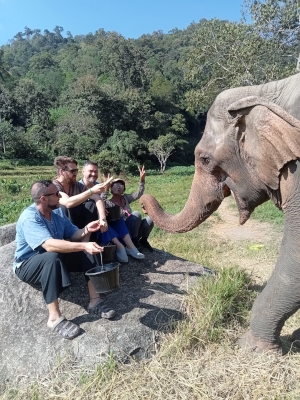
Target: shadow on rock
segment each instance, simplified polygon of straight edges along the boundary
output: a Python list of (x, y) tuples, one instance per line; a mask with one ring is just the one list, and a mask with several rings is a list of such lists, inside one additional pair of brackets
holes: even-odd
[[(106, 300), (107, 305), (117, 311), (117, 315), (113, 321), (118, 321), (128, 314), (135, 310), (140, 310), (144, 315), (138, 319), (148, 327), (155, 330), (167, 325), (169, 321), (180, 320), (183, 316), (180, 309), (183, 294), (187, 293), (188, 288), (196, 283), (197, 279), (206, 275), (211, 275), (213, 271), (200, 265), (194, 264), (163, 251), (156, 250), (153, 253), (145, 252), (147, 259), (140, 261), (130, 258), (129, 263), (120, 265), (120, 288), (116, 289), (109, 293), (102, 295)], [(88, 292), (86, 283), (82, 273), (71, 273), (72, 286), (64, 291), (61, 295), (61, 299), (78, 305), (82, 307), (86, 307), (89, 300)], [(84, 314), (73, 319), (73, 322), (80, 324), (84, 322), (91, 322), (101, 318), (91, 314)]]
[(15, 247), (14, 242), (0, 248), (0, 266), (1, 270), (0, 293), (1, 310), (0, 317), (0, 380), (5, 381), (9, 380), (14, 381), (20, 376), (37, 376), (48, 372), (56, 363), (57, 359), (67, 355), (73, 359), (74, 365), (94, 365), (107, 360), (112, 351), (116, 358), (124, 362), (133, 355), (137, 359), (147, 358), (153, 354), (158, 336), (157, 331), (171, 329), (175, 321), (182, 319), (183, 315), (181, 309), (183, 295), (202, 276), (212, 272), (201, 265), (192, 263), (156, 249), (153, 253), (145, 251), (146, 259), (141, 261), (130, 258), (129, 263), (120, 266), (120, 288), (105, 295), (107, 305), (117, 311), (117, 317), (111, 320), (100, 319), (96, 316), (88, 314), (86, 310), (89, 300), (87, 284), (82, 273), (71, 273), (72, 285), (61, 294), (59, 304), (62, 314), (68, 319), (80, 325), (84, 332), (72, 341), (65, 340), (60, 335), (52, 333), (47, 327), (48, 312), (41, 291), (20, 281), (12, 271), (12, 266)]

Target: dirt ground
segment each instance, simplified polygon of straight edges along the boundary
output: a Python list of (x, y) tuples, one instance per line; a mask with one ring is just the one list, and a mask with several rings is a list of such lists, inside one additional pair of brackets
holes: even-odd
[(230, 251), (229, 256), (232, 262), (238, 264), (252, 274), (254, 280), (260, 284), (265, 283), (269, 278), (274, 268), (279, 253), (279, 249), (283, 234), (283, 230), (280, 230), (269, 223), (259, 221), (255, 219), (251, 218), (243, 225), (239, 225), (239, 214), (236, 208), (233, 207), (234, 203), (234, 198), (228, 197), (222, 203), (218, 209), (216, 215), (211, 218), (211, 222), (209, 230), (209, 236), (225, 240), (234, 247), (234, 251)]

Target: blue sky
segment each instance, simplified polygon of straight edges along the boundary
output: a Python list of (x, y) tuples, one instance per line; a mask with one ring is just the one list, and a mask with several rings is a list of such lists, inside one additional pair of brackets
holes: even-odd
[(241, 7), (244, 0), (124, 0), (0, 0), (0, 45), (6, 44), (17, 32), (23, 32), (25, 26), (34, 29), (47, 29), (51, 31), (57, 25), (62, 26), (64, 30), (63, 35), (69, 30), (74, 35), (92, 33), (102, 27), (106, 31), (116, 31), (127, 38), (138, 38), (144, 33), (151, 33), (160, 29), (165, 33), (174, 28), (184, 29), (193, 21), (198, 22), (201, 18), (211, 19), (215, 17), (221, 19), (227, 19), (231, 21), (239, 21), (241, 17)]

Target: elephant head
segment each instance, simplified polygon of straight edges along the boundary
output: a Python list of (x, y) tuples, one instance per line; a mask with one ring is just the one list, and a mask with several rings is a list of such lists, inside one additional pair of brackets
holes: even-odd
[[(207, 122), (203, 136), (195, 150), (195, 173), (189, 198), (183, 210), (178, 215), (170, 215), (164, 212), (157, 201), (151, 195), (143, 195), (140, 200), (141, 205), (153, 220), (157, 226), (172, 233), (189, 231), (204, 221), (219, 206), (222, 201), (231, 191), (234, 195), (240, 215), (240, 224), (245, 223), (256, 206), (261, 204), (271, 198), (276, 201), (276, 205), (283, 210), (288, 207), (287, 191), (282, 188), (281, 174), (285, 166), (292, 162), (295, 166), (300, 155), (300, 122), (281, 107), (265, 98), (256, 96), (238, 97), (232, 98), (230, 89), (218, 96), (208, 112)], [(299, 283), (297, 301), (290, 296), (290, 300), (284, 299), (285, 306), (278, 311), (269, 304), (273, 302), (272, 293), (278, 289), (277, 283), (268, 284), (256, 301), (252, 312), (251, 327), (245, 341), (255, 347), (262, 349), (280, 347), (279, 334), (284, 322), (300, 305), (300, 278)], [(280, 256), (278, 261), (280, 265), (275, 271), (286, 269), (289, 274), (291, 264)], [(263, 302), (268, 304), (268, 317), (263, 310)], [(283, 299), (290, 289), (286, 287), (287, 293), (282, 290)], [(293, 195), (290, 189), (289, 198)], [(284, 248), (280, 251), (284, 255)]]
[(183, 210), (178, 215), (170, 215), (164, 212), (153, 196), (146, 194), (141, 197), (140, 202), (142, 207), (154, 221), (157, 226), (167, 231), (174, 233), (189, 231), (201, 223), (216, 210), (226, 196), (233, 192), (240, 215), (240, 224), (245, 223), (255, 207), (269, 199), (273, 192), (278, 190), (280, 171), (284, 165), (300, 156), (300, 122), (276, 104), (262, 98), (251, 96), (229, 103), (222, 93), (216, 100), (208, 112), (207, 123), (201, 140), (195, 150), (195, 173), (189, 198)]

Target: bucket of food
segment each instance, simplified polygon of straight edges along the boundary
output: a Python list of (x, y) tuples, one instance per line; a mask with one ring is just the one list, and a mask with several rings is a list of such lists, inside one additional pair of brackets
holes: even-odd
[(111, 262), (113, 263), (103, 264), (103, 266), (99, 265), (87, 271), (86, 274), (90, 279), (94, 286), (97, 293), (105, 293), (119, 287), (119, 262)]
[(106, 208), (107, 212), (108, 210), (107, 221), (108, 223), (120, 220), (121, 216), (121, 210), (120, 206), (117, 205), (112, 207)]

